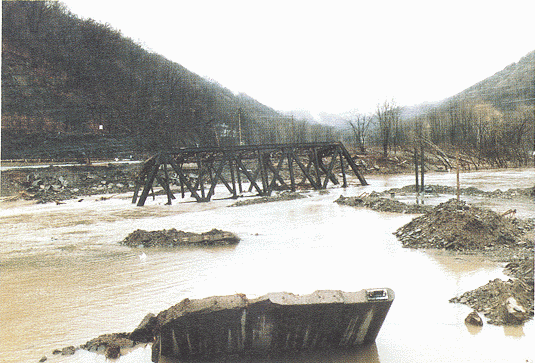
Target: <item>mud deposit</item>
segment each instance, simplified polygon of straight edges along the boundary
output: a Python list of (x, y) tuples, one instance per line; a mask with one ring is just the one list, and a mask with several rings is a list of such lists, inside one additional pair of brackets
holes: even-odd
[(342, 194), (335, 202), (341, 205), (346, 205), (356, 207), (362, 207), (371, 209), (376, 211), (397, 213), (420, 214), (431, 210), (432, 206), (416, 204), (408, 204), (392, 199), (381, 197), (379, 193), (372, 192), (370, 195), (363, 195), (355, 197), (344, 197)]
[(466, 304), (478, 312), (483, 313), (487, 318), (488, 324), (505, 325), (518, 325), (532, 318), (534, 314), (534, 258), (533, 256), (511, 261), (505, 267), (504, 273), (514, 278), (507, 281), (503, 281), (499, 279), (492, 280), (487, 284), (474, 290), (466, 292), (459, 297), (452, 298), (449, 302)]
[(137, 230), (129, 234), (121, 243), (122, 244), (131, 247), (174, 247), (192, 245), (222, 245), (235, 244), (239, 242), (239, 237), (232, 233), (214, 229), (208, 232), (197, 234), (198, 233), (180, 231), (173, 228), (168, 230), (153, 231)]
[[(460, 195), (467, 196), (480, 196), (490, 198), (510, 199), (517, 198), (527, 198), (535, 196), (535, 187), (527, 188), (511, 188), (503, 191), (499, 189), (491, 191), (484, 191), (474, 187), (459, 188)], [(448, 194), (455, 195), (457, 191), (455, 187), (433, 184), (429, 184), (425, 186), (425, 192), (430, 195), (443, 194)], [(415, 194), (415, 185), (408, 185), (401, 188), (392, 188), (379, 194), (382, 196), (394, 194), (399, 195)]]
[[(466, 304), (478, 312), (483, 313), (487, 318), (487, 324), (504, 325), (518, 325), (532, 318), (534, 313), (533, 308), (533, 284), (529, 285), (520, 279), (512, 279), (505, 281), (496, 278), (485, 285), (473, 290), (464, 293), (459, 297), (452, 298), (449, 302)], [(533, 264), (533, 258), (530, 263)]]
[(284, 191), (276, 195), (262, 197), (251, 199), (238, 201), (231, 205), (233, 207), (244, 206), (258, 204), (273, 202), (282, 201), (286, 201), (305, 198), (307, 197), (301, 193), (295, 192)]
[(418, 248), (433, 248), (459, 250), (473, 250), (511, 248), (533, 248), (533, 237), (529, 232), (533, 230), (533, 220), (523, 220), (505, 215), (501, 215), (491, 210), (470, 205), (463, 201), (452, 199), (433, 208), (425, 214), (415, 218), (409, 223), (397, 230), (395, 234), (405, 247)]

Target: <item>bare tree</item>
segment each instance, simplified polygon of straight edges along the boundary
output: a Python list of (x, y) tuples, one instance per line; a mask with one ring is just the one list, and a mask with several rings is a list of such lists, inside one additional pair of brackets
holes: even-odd
[(379, 124), (381, 144), (383, 149), (383, 153), (386, 158), (391, 147), (392, 143), (398, 143), (401, 141), (397, 138), (401, 135), (400, 128), (400, 118), (401, 110), (394, 100), (389, 101), (385, 100), (383, 104), (377, 104), (376, 114)]
[(355, 113), (346, 120), (352, 129), (355, 140), (356, 149), (362, 153), (365, 153), (365, 142), (367, 135), (369, 129), (372, 123), (373, 117), (370, 115), (366, 115), (358, 113)]

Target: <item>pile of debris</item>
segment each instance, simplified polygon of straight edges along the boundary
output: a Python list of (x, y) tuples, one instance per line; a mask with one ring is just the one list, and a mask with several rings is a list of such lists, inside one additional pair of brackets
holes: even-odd
[(267, 196), (246, 200), (241, 200), (236, 202), (229, 206), (232, 207), (243, 206), (273, 202), (282, 201), (286, 201), (298, 199), (306, 198), (306, 196), (298, 192), (284, 191), (276, 195), (271, 196)]
[[(535, 186), (528, 188), (512, 188), (505, 191), (498, 189), (491, 191), (484, 191), (474, 187), (460, 188), (460, 195), (469, 196), (478, 196), (490, 198), (510, 199), (517, 198), (529, 198), (535, 196)], [(458, 192), (455, 187), (433, 184), (425, 185), (425, 193), (434, 195), (441, 194), (449, 194), (454, 195)], [(393, 188), (379, 193), (380, 196), (399, 195), (410, 195), (415, 194), (416, 186), (414, 185), (408, 185), (400, 188)]]
[(368, 195), (366, 193), (359, 196), (351, 197), (344, 197), (342, 194), (335, 202), (341, 205), (346, 205), (356, 207), (363, 207), (382, 212), (402, 213), (413, 214), (421, 214), (429, 211), (433, 208), (427, 205), (419, 204), (408, 204), (389, 198), (383, 198), (377, 192), (373, 192)]
[[(54, 355), (73, 355), (77, 350), (82, 349), (92, 352), (104, 354), (108, 359), (117, 359), (129, 349), (135, 347), (140, 344), (144, 344), (153, 342), (155, 333), (154, 333), (157, 323), (157, 317), (149, 312), (134, 331), (127, 333), (121, 333), (103, 334), (77, 347), (71, 346), (65, 347), (61, 349), (56, 349), (51, 353)], [(46, 356), (40, 361), (47, 361)]]
[(232, 233), (214, 229), (210, 231), (198, 234), (197, 233), (180, 231), (173, 228), (168, 230), (148, 231), (138, 229), (128, 235), (121, 243), (122, 244), (131, 247), (175, 247), (193, 245), (224, 245), (235, 244), (239, 242), (239, 237)]
[(489, 209), (472, 206), (463, 201), (452, 199), (447, 202), (440, 204), (425, 214), (414, 219), (409, 223), (397, 230), (395, 234), (405, 247), (418, 248), (431, 248), (455, 250), (477, 250), (518, 247), (529, 248), (533, 247), (533, 240), (527, 237), (526, 233), (533, 229), (533, 221), (507, 217), (499, 214)]
[(133, 166), (117, 166), (110, 164), (106, 166), (79, 166), (49, 167), (36, 170), (10, 170), (2, 172), (2, 196), (12, 195), (11, 199), (20, 198), (28, 200), (35, 200), (39, 203), (57, 202), (82, 196), (101, 194), (115, 194), (127, 192), (133, 190), (135, 170)]
[(496, 279), (474, 290), (463, 293), (460, 297), (455, 297), (449, 300), (454, 303), (460, 303), (468, 305), (478, 312), (486, 315), (488, 324), (503, 325), (518, 325), (530, 319), (534, 316), (534, 288), (533, 271), (534, 259), (533, 256), (522, 259), (510, 263), (506, 265), (505, 272), (516, 277), (507, 281)]

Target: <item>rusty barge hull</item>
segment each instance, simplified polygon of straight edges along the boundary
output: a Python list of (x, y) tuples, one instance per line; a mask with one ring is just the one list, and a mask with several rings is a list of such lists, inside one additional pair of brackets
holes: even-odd
[(312, 351), (353, 349), (374, 342), (385, 319), (388, 311), (394, 299), (394, 293), (390, 288), (364, 290), (349, 293), (336, 290), (318, 291), (312, 294), (300, 296), (289, 293), (273, 293), (251, 300), (240, 294), (196, 300), (185, 300), (158, 315), (158, 329), (152, 349), (152, 361), (159, 362), (163, 357), (178, 361), (215, 361), (233, 356), (284, 357)]

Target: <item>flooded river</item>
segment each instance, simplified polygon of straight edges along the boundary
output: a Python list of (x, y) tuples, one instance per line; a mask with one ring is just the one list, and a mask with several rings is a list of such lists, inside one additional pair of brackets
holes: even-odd
[[(106, 362), (104, 356), (80, 350), (71, 357), (52, 356), (53, 349), (72, 345), (77, 346), (101, 334), (132, 331), (148, 312), (157, 313), (184, 299), (240, 293), (253, 297), (269, 292), (284, 291), (306, 294), (319, 289), (337, 289), (348, 291), (377, 287), (391, 287), (396, 293), (396, 298), (374, 345), (353, 353), (312, 357), (300, 360), (310, 362), (533, 362), (534, 321), (518, 327), (499, 327), (485, 324), (482, 329), (470, 329), (464, 323), (464, 318), (471, 310), (464, 305), (448, 303), (449, 299), (497, 278), (508, 279), (502, 273), (502, 266), (475, 256), (458, 256), (441, 251), (427, 251), (404, 249), (392, 233), (415, 216), (381, 213), (339, 205), (332, 202), (341, 195), (355, 195), (366, 191), (387, 189), (413, 183), (411, 176), (369, 177), (369, 187), (330, 188), (328, 193), (310, 192), (306, 199), (228, 208), (234, 201), (218, 200), (207, 203), (194, 203), (178, 200), (171, 206), (164, 205), (166, 198), (149, 199), (143, 208), (130, 204), (130, 194), (103, 201), (88, 196), (81, 202), (69, 201), (61, 205), (49, 204), (37, 205), (26, 202), (2, 202), (0, 212), (2, 242), (0, 246), (0, 352), (2, 362), (37, 362), (43, 355), (48, 357), (47, 362)], [(175, 228), (200, 233), (215, 228), (231, 231), (242, 239), (238, 245), (229, 247), (164, 249), (133, 249), (117, 245), (120, 240), (137, 228), (151, 230)], [(463, 187), (472, 186), (485, 190), (534, 186), (534, 169), (463, 174)], [(118, 362), (150, 362), (150, 346), (143, 346), (120, 358)], [(455, 186), (455, 174), (426, 175), (426, 183)], [(492, 201), (493, 208), (505, 210), (518, 207), (507, 202)], [(519, 213), (528, 216), (533, 212), (533, 202), (525, 202)], [(440, 197), (425, 199), (431, 204), (441, 201)], [(139, 258), (144, 251), (147, 259)]]

